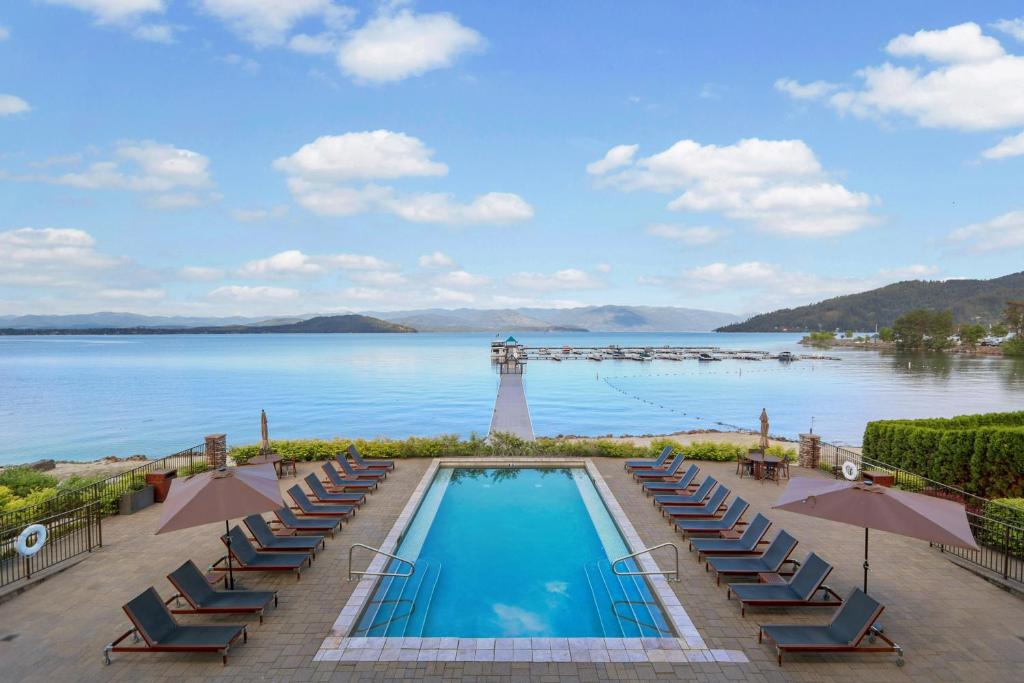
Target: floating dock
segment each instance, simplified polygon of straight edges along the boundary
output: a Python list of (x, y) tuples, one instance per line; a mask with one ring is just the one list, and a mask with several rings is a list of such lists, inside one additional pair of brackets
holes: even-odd
[[(732, 360), (751, 361), (764, 361), (773, 360), (787, 362), (802, 360), (818, 360), (839, 361), (839, 357), (811, 354), (794, 354), (788, 351), (778, 352), (770, 352), (755, 350), (724, 349), (715, 347), (649, 346), (642, 347), (634, 346), (625, 347), (616, 345), (600, 346), (526, 347), (517, 343), (516, 351), (520, 363), (533, 360), (563, 361), (568, 360), (587, 360), (591, 361), (618, 360), (648, 362), (656, 360), (669, 361), (683, 361), (687, 360), (710, 361)], [(492, 358), (496, 357), (492, 349)]]
[(489, 432), (492, 434), (496, 432), (509, 433), (528, 441), (533, 441), (535, 438), (524, 388), (522, 373), (501, 373), (499, 385)]

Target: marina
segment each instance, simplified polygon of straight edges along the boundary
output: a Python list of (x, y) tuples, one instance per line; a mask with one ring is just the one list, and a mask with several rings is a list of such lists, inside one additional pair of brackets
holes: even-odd
[(492, 359), (505, 353), (506, 347), (510, 358), (514, 354), (517, 362), (523, 363), (532, 360), (559, 362), (573, 360), (583, 360), (597, 362), (609, 360), (617, 361), (651, 362), (655, 360), (678, 362), (693, 360), (704, 362), (712, 362), (725, 360), (794, 362), (799, 360), (840, 361), (841, 357), (818, 354), (799, 354), (788, 351), (773, 352), (760, 350), (731, 349), (718, 347), (692, 346), (621, 346), (613, 344), (605, 346), (591, 346), (533, 347), (520, 344), (510, 336), (505, 342), (492, 342)]

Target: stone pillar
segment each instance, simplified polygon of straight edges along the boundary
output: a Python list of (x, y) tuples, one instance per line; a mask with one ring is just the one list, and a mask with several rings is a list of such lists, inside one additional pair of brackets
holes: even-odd
[(206, 462), (211, 469), (216, 469), (225, 466), (227, 457), (226, 434), (214, 434), (205, 436), (205, 446)]
[(800, 439), (798, 455), (798, 463), (800, 467), (817, 469), (818, 467), (821, 455), (821, 439), (820, 435), (807, 433), (799, 435)]

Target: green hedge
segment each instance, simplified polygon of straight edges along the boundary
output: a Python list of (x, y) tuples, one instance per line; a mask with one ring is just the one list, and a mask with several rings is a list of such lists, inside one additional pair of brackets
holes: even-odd
[(978, 540), (986, 545), (1001, 550), (1008, 542), (1011, 555), (1018, 557), (1024, 557), (1024, 498), (1003, 498), (989, 501), (985, 510), (985, 516), (1013, 526), (1008, 530), (1005, 526), (995, 524), (984, 526), (979, 534)]
[(870, 422), (865, 429), (862, 452), (867, 457), (917, 473), (928, 478), (959, 487), (982, 497), (1018, 497), (1024, 494), (1024, 412), (960, 416), (947, 419), (894, 420)]
[[(671, 445), (674, 450), (684, 452), (692, 460), (731, 461), (747, 451), (746, 447), (728, 443), (698, 442), (687, 445), (668, 439), (655, 439), (650, 446), (640, 446), (629, 443), (606, 440), (573, 440), (554, 438), (542, 438), (530, 442), (505, 434), (495, 434), (489, 440), (474, 436), (464, 440), (455, 435), (430, 438), (413, 437), (403, 440), (377, 439), (286, 440), (270, 442), (273, 449), (279, 455), (301, 461), (329, 460), (353, 442), (364, 457), (394, 459), (472, 456), (523, 457), (537, 456), (642, 458), (655, 457), (665, 445)], [(231, 452), (231, 457), (238, 463), (245, 462), (258, 454), (259, 446), (254, 444), (236, 447)], [(795, 460), (795, 450), (776, 446), (769, 449), (770, 454)]]

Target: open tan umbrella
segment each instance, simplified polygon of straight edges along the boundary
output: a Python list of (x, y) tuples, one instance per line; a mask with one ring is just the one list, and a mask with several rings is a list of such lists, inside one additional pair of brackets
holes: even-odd
[(261, 410), (261, 438), (259, 451), (260, 455), (266, 456), (271, 453), (271, 448), (269, 440), (268, 424), (265, 410)]
[(869, 529), (876, 529), (936, 543), (973, 549), (978, 548), (970, 528), (964, 506), (956, 502), (857, 481), (839, 480), (825, 480), (813, 477), (792, 478), (774, 508), (852, 525), (864, 528), (864, 592), (867, 593)]
[(769, 419), (765, 409), (763, 407), (760, 417), (760, 436), (759, 447), (762, 452), (766, 452), (769, 447)]
[[(229, 469), (225, 468), (209, 471), (181, 479), (174, 479), (162, 509), (161, 517), (155, 534), (159, 534), (216, 522), (224, 521), (226, 533), (231, 519), (278, 509), (284, 506), (273, 465), (257, 465)], [(228, 557), (229, 587), (234, 587), (230, 542), (228, 538)]]

